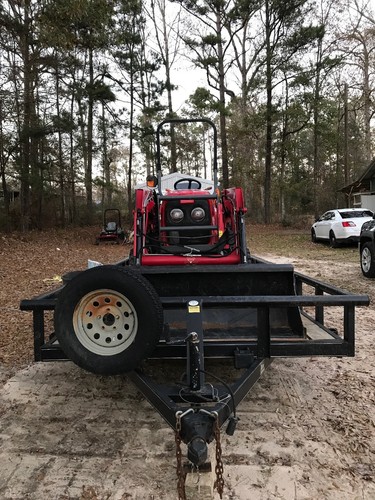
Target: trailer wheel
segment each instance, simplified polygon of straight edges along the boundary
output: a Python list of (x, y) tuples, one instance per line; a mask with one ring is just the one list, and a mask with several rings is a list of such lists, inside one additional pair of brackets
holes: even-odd
[(365, 243), (361, 249), (361, 269), (364, 276), (370, 278), (375, 278), (375, 258), (374, 251), (373, 247), (371, 243)]
[(55, 332), (61, 347), (67, 356), (80, 367), (95, 373), (111, 375), (127, 372), (136, 368), (142, 360), (150, 355), (160, 338), (163, 326), (163, 311), (158, 295), (150, 283), (141, 275), (133, 271), (115, 266), (99, 266), (80, 273), (65, 285), (58, 297), (54, 316)]

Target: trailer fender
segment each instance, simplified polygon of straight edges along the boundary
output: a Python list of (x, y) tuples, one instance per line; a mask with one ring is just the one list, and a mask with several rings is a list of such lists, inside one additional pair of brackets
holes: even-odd
[(71, 360), (81, 367), (94, 373), (109, 375), (124, 373), (135, 369), (141, 361), (151, 354), (159, 340), (163, 327), (163, 309), (155, 289), (144, 277), (135, 271), (117, 266), (99, 266), (80, 273), (67, 283), (58, 295), (54, 317), (54, 323), (56, 336), (62, 349)]

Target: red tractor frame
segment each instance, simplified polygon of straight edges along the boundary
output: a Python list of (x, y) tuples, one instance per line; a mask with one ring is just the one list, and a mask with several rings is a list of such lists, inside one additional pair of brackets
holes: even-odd
[[(213, 122), (207, 119), (173, 119), (161, 122), (157, 129), (157, 175), (154, 186), (136, 190), (134, 218), (134, 243), (133, 254), (136, 264), (143, 266), (182, 265), (219, 265), (247, 263), (247, 255), (243, 217), (246, 212), (242, 188), (231, 188), (220, 191), (218, 187), (217, 162), (217, 131)], [(161, 130), (165, 124), (200, 122), (208, 124), (213, 130), (214, 151), (213, 162), (213, 189), (202, 189), (201, 183), (197, 180), (187, 177), (176, 182), (173, 189), (162, 190), (162, 174), (160, 144)]]

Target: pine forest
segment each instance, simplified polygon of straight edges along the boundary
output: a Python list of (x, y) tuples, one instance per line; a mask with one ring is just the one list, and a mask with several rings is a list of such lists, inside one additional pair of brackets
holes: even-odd
[[(98, 223), (105, 208), (118, 207), (126, 221), (131, 221), (135, 187), (155, 172), (155, 129), (166, 118), (208, 118), (217, 125), (219, 144), (220, 185), (225, 187), (234, 185), (244, 187), (250, 219), (262, 223), (292, 224), (305, 216), (316, 217), (325, 210), (347, 206), (349, 201), (341, 190), (359, 177), (374, 157), (375, 66), (375, 5), (361, 0), (0, 0), (0, 231), (41, 229)], [(188, 127), (169, 127), (163, 137), (163, 168), (165, 173), (179, 172), (202, 177), (208, 174), (210, 159), (210, 137), (202, 124)]]

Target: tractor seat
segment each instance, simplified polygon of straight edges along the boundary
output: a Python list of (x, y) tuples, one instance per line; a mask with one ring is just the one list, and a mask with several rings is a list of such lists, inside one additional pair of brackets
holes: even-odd
[(108, 232), (116, 232), (117, 228), (117, 226), (116, 222), (109, 222), (106, 224), (105, 231)]

